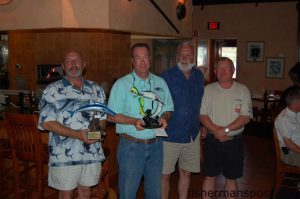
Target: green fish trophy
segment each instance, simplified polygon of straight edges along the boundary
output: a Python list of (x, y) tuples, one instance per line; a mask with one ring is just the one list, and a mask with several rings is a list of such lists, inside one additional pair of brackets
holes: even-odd
[(87, 138), (90, 139), (102, 141), (104, 140), (104, 137), (106, 134), (99, 124), (100, 120), (99, 118), (95, 118), (93, 115), (93, 118), (90, 123), (88, 127), (91, 131), (87, 133)]
[[(138, 90), (134, 85), (131, 89), (131, 91), (135, 96), (136, 97), (138, 96), (139, 107), (139, 111), (142, 116), (143, 116), (143, 120), (145, 124), (141, 126), (148, 129), (152, 129), (159, 128), (163, 125), (159, 124), (159, 117), (158, 115), (161, 111), (164, 104), (162, 100), (157, 96), (157, 94), (150, 90), (146, 91), (138, 91)], [(156, 108), (154, 112), (153, 114), (151, 109), (146, 109), (148, 110), (144, 111), (144, 98), (150, 99), (152, 103), (156, 102)]]

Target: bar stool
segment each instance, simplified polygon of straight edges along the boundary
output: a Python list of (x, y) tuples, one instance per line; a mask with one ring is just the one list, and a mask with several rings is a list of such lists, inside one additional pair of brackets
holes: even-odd
[[(20, 114), (16, 113), (12, 113), (4, 112), (4, 120), (10, 142), (12, 153), (12, 161), (14, 173), (14, 186), (15, 198), (24, 198), (24, 195), (32, 199), (34, 195), (37, 198), (47, 198), (44, 192), (44, 185), (46, 182), (47, 177), (43, 173), (44, 171), (43, 167), (48, 164), (48, 153), (43, 150), (44, 148), (41, 142), (41, 132), (37, 128), (38, 120), (36, 115)], [(50, 197), (57, 195), (57, 191), (54, 191)]]
[(0, 198), (4, 198), (7, 197), (13, 193), (13, 179), (12, 174), (13, 176), (13, 171), (12, 165), (8, 162), (12, 160), (11, 153), (11, 149), (10, 144), (8, 139), (0, 139)]

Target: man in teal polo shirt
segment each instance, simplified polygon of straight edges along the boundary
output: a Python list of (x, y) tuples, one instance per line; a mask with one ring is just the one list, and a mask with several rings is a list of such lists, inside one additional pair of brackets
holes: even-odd
[(162, 125), (161, 129), (167, 128), (167, 122), (171, 116), (171, 113), (174, 109), (172, 98), (166, 83), (163, 79), (149, 72), (150, 66), (150, 50), (148, 45), (143, 43), (137, 43), (131, 49), (133, 72), (119, 79), (114, 85), (111, 91), (109, 101), (107, 106), (118, 114), (114, 118), (108, 117), (109, 120), (116, 123), (116, 131), (120, 136), (120, 140), (117, 154), (119, 166), (119, 191), (120, 199), (131, 199), (136, 198), (136, 194), (138, 190), (142, 177), (144, 177), (144, 190), (146, 199), (161, 199), (161, 188), (160, 184), (161, 178), (163, 151), (161, 139), (156, 136), (157, 129), (148, 129), (143, 127), (144, 123), (143, 118), (151, 110), (151, 116), (155, 115), (159, 116), (159, 124)]

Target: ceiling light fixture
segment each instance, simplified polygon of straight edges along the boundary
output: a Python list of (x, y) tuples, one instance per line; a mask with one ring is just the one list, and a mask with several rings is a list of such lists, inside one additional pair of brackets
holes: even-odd
[(183, 19), (186, 15), (186, 8), (185, 6), (186, 0), (178, 0), (178, 3), (176, 7), (177, 17), (179, 20)]

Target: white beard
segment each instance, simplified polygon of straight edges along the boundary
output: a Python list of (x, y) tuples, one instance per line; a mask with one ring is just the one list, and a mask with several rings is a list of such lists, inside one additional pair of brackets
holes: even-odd
[(189, 63), (189, 64), (184, 66), (184, 65), (179, 62), (177, 62), (177, 64), (180, 70), (184, 72), (189, 71), (192, 69), (195, 64), (193, 63)]

